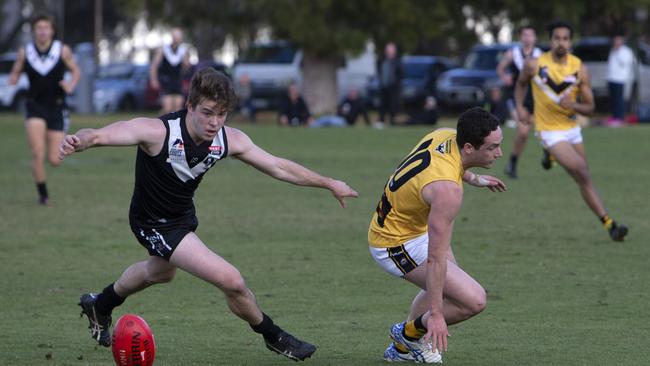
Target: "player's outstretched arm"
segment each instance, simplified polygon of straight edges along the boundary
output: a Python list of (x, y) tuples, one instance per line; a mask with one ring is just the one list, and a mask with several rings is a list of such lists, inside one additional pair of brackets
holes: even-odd
[(427, 184), (422, 190), (422, 196), (425, 201), (430, 204), (430, 211), (428, 219), (428, 240), (427, 275), (426, 282), (429, 299), (429, 316), (426, 320), (428, 330), (424, 337), (425, 341), (431, 343), (433, 347), (441, 351), (447, 351), (447, 338), (449, 334), (443, 312), (443, 289), (446, 276), (448, 255), (450, 250), (453, 225), (455, 219), (460, 209), (462, 201), (462, 188), (454, 182), (448, 181), (438, 181)]
[(274, 178), (297, 185), (322, 188), (330, 190), (333, 196), (338, 200), (342, 207), (346, 207), (345, 197), (357, 197), (358, 193), (355, 191), (344, 182), (331, 178), (322, 176), (292, 161), (283, 158), (277, 157), (265, 151), (253, 143), (249, 137), (241, 131), (230, 127), (225, 127), (228, 138), (230, 154), (266, 174)]
[(82, 129), (71, 135), (66, 135), (60, 146), (59, 153), (60, 160), (75, 152), (80, 152), (92, 147), (99, 146), (119, 146), (140, 145), (148, 154), (153, 155), (157, 154), (160, 150), (164, 141), (166, 130), (161, 120), (148, 118), (137, 118), (127, 121), (119, 121), (99, 129)]
[(462, 178), (465, 182), (473, 186), (478, 187), (486, 187), (493, 192), (502, 192), (507, 190), (506, 186), (503, 181), (495, 177), (488, 175), (479, 175), (467, 170), (464, 174)]

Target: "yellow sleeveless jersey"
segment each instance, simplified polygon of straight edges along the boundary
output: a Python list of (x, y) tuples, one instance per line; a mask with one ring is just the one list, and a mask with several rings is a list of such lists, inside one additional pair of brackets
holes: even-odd
[(399, 165), (387, 182), (382, 196), (371, 221), (368, 234), (369, 244), (374, 247), (385, 248), (396, 247), (427, 232), (427, 223), (430, 207), (423, 199), (421, 193), (422, 188), (431, 182), (445, 180), (454, 182), (462, 187), (462, 177), (464, 173), (459, 149), (456, 142), (456, 129), (443, 128), (434, 131), (425, 136)]
[(562, 108), (559, 104), (560, 99), (566, 95), (575, 101), (578, 94), (581, 80), (579, 78), (579, 71), (581, 67), (581, 60), (572, 54), (568, 54), (566, 64), (561, 64), (553, 61), (550, 50), (541, 55), (537, 60), (537, 67), (535, 74), (531, 83), (534, 100), (534, 112), (536, 131), (543, 131), (567, 130), (576, 127), (576, 114), (574, 110)]

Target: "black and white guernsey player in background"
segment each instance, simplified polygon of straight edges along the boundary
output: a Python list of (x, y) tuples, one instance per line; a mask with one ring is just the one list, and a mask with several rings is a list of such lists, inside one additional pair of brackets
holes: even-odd
[(183, 108), (184, 98), (182, 87), (182, 76), (190, 67), (188, 45), (183, 42), (183, 32), (178, 28), (171, 29), (171, 36), (172, 40), (171, 44), (163, 45), (156, 53), (150, 67), (150, 80), (152, 88), (159, 90), (161, 94), (162, 112), (164, 114), (179, 110)]
[[(33, 42), (29, 43), (18, 51), (17, 57), (9, 77), (9, 84), (15, 85), (23, 70), (27, 74), (30, 86), (27, 94), (25, 127), (31, 154), (32, 173), (36, 182), (40, 204), (46, 205), (49, 199), (46, 184), (46, 173), (44, 163), (46, 154), (51, 165), (57, 167), (60, 163), (58, 149), (68, 128), (69, 121), (65, 98), (67, 94), (71, 94), (74, 90), (81, 74), (75, 62), (70, 48), (59, 40), (55, 39), (55, 26), (53, 18), (46, 15), (38, 15), (32, 21)], [(64, 80), (64, 74), (67, 68), (71, 71), (71, 76), (70, 80)]]
[[(109, 346), (111, 342), (109, 331), (112, 310), (124, 302), (125, 298), (154, 284), (169, 282), (179, 268), (218, 287), (224, 293), (230, 310), (251, 325), (253, 330), (263, 336), (267, 348), (295, 360), (304, 360), (316, 350), (315, 346), (297, 339), (280, 328), (259, 308), (252, 292), (248, 289), (240, 272), (223, 258), (211, 251), (194, 232), (198, 224), (193, 201), (194, 192), (208, 169), (227, 156), (236, 158), (277, 179), (297, 185), (328, 189), (343, 207), (345, 197), (356, 197), (357, 193), (344, 182), (322, 176), (294, 162), (271, 155), (254, 144), (248, 136), (241, 131), (224, 125), (228, 113), (236, 104), (236, 99), (229, 77), (211, 68), (206, 68), (196, 72), (191, 81), (186, 109), (165, 115), (159, 119), (143, 118), (117, 122), (99, 129), (83, 129), (65, 138), (60, 149), (61, 158), (94, 146), (137, 146), (135, 187), (129, 214), (131, 228), (138, 241), (148, 250), (149, 258), (128, 267), (116, 281), (108, 285), (100, 294), (82, 294), (80, 305), (90, 321), (91, 336), (104, 346)], [(242, 198), (246, 200), (246, 192), (242, 192)]]
[(542, 54), (542, 50), (536, 46), (537, 39), (535, 29), (531, 26), (523, 26), (518, 31), (520, 44), (514, 46), (505, 52), (497, 67), (497, 72), (505, 88), (505, 94), (511, 118), (515, 120), (517, 124), (517, 131), (513, 143), (511, 154), (505, 168), (505, 173), (512, 178), (517, 178), (517, 164), (518, 158), (524, 149), (532, 126), (534, 122), (533, 99), (532, 92), (527, 93), (527, 98), (524, 104), (529, 113), (527, 118), (522, 118), (517, 114), (514, 101), (514, 89), (517, 79), (523, 68), (526, 61), (530, 59), (536, 59)]

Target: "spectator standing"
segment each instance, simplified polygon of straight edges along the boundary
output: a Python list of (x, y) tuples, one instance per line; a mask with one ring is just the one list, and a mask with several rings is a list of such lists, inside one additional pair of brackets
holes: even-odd
[(398, 56), (396, 44), (391, 42), (385, 45), (384, 56), (378, 66), (378, 77), (381, 100), (379, 114), (380, 112), (380, 123), (384, 123), (387, 112), (389, 117), (389, 122), (392, 126), (395, 121), (395, 116), (398, 112), (400, 99), (399, 100), (400, 83), (403, 73), (401, 62)]
[(241, 114), (248, 117), (250, 122), (255, 122), (256, 118), (256, 111), (255, 107), (253, 103), (252, 92), (252, 88), (250, 80), (248, 74), (242, 74), (239, 79), (235, 85), (236, 94), (239, 100), (239, 109)]
[(612, 39), (612, 47), (609, 54), (608, 61), (608, 69), (607, 76), (612, 116), (608, 121), (610, 125), (620, 125), (624, 122), (626, 108), (625, 97), (625, 88), (633, 82), (634, 78), (634, 71), (635, 59), (632, 51), (625, 43), (625, 38), (623, 30), (618, 30)]

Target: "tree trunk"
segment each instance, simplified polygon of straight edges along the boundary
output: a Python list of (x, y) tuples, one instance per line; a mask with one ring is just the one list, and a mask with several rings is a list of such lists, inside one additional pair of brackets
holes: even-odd
[(303, 85), (303, 95), (312, 115), (332, 114), (335, 113), (338, 100), (337, 84), (336, 79), (336, 71), (338, 64), (337, 59), (333, 58), (329, 58), (317, 57), (313, 55), (305, 54), (303, 60), (302, 77)]

